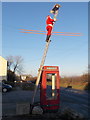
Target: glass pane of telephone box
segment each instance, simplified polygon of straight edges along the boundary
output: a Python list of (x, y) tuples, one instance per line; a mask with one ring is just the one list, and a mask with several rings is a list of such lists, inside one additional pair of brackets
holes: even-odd
[(56, 93), (56, 74), (47, 74), (46, 79), (47, 79), (47, 83), (45, 84), (47, 84), (46, 93), (47, 99), (56, 99), (57, 98)]

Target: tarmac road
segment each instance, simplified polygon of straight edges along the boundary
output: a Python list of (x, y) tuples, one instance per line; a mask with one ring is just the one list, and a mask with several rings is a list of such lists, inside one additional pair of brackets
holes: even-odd
[(61, 104), (60, 104), (62, 108), (65, 107), (63, 108), (68, 107), (83, 115), (86, 119), (87, 118), (89, 117), (88, 113), (90, 112), (88, 111), (90, 108), (89, 103), (90, 105), (89, 97), (89, 93), (88, 93), (84, 91), (77, 90), (73, 89), (68, 89), (62, 88), (61, 93)]
[[(81, 114), (85, 117), (88, 118), (88, 110), (90, 107), (88, 105), (90, 102), (88, 101), (89, 97), (88, 93), (84, 91), (77, 90), (71, 89), (61, 88), (60, 91), (60, 111), (62, 111), (64, 109), (68, 108), (72, 109), (77, 112)], [(16, 90), (15, 90), (5, 93), (2, 94), (2, 114), (3, 116), (14, 115), (16, 114), (16, 104), (19, 103), (30, 103), (31, 101), (32, 96), (33, 92), (34, 91), (31, 91), (18, 89)], [(35, 101), (37, 101), (35, 102), (39, 101), (39, 91), (36, 95)]]

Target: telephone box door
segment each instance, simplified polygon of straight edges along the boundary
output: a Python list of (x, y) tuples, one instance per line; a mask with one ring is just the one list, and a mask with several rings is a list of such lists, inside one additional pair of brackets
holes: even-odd
[(43, 68), (41, 80), (40, 89), (40, 104), (44, 111), (57, 111), (59, 109), (60, 99), (60, 81), (59, 70), (58, 66), (44, 66)]

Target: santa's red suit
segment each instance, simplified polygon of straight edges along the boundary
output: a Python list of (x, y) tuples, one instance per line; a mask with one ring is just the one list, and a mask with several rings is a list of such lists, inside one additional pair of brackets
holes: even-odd
[(55, 22), (54, 19), (53, 19), (48, 15), (46, 19), (46, 26), (47, 24), (46, 28), (47, 32), (47, 36), (46, 41), (48, 41), (51, 35), (52, 30), (54, 22)]

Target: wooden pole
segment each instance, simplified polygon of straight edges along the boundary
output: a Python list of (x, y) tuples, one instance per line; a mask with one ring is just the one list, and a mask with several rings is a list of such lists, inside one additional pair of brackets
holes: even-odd
[[(51, 40), (49, 39), (47, 43), (46, 41), (46, 45), (44, 51), (44, 52), (40, 66), (39, 71), (38, 69), (38, 74), (35, 86), (34, 93), (32, 98), (31, 105), (35, 104), (34, 103), (34, 101), (37, 90), (39, 84), (42, 71), (45, 61), (47, 53), (49, 46)], [(54, 13), (54, 18), (55, 20), (58, 14), (58, 12), (57, 10), (55, 15)], [(54, 25), (53, 24), (53, 26), (54, 26)]]

